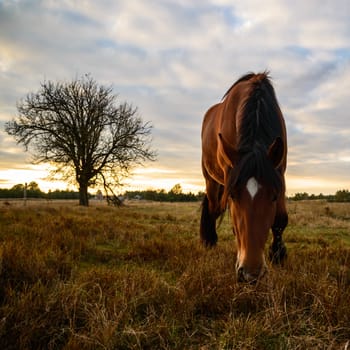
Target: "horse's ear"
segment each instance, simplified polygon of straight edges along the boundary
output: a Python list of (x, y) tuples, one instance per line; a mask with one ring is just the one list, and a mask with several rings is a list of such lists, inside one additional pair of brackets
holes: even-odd
[(236, 150), (233, 147), (233, 146), (228, 143), (223, 137), (221, 133), (219, 133), (218, 136), (223, 149), (223, 156), (225, 160), (226, 163), (233, 167), (233, 164), (236, 162), (237, 154)]
[(268, 157), (271, 161), (274, 167), (277, 168), (280, 166), (283, 160), (284, 154), (284, 145), (283, 141), (281, 137), (277, 137), (271, 145), (268, 150)]

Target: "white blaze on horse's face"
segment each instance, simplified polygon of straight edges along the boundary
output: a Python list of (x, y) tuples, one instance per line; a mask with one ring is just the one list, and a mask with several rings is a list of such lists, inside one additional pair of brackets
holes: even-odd
[(260, 185), (254, 177), (251, 177), (247, 182), (246, 187), (252, 199), (252, 201), (259, 190)]

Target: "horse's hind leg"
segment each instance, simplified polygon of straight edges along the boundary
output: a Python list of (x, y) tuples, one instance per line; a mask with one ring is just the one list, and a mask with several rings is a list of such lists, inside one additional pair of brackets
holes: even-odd
[(273, 264), (282, 264), (287, 257), (287, 250), (282, 237), (283, 232), (286, 227), (288, 223), (288, 215), (286, 209), (284, 197), (279, 200), (277, 208), (277, 212), (273, 226), (272, 225), (273, 241), (269, 250), (269, 257)]
[(214, 194), (212, 191), (208, 191), (208, 185), (207, 188), (208, 193), (205, 196), (202, 203), (202, 208), (200, 226), (200, 237), (203, 244), (208, 247), (214, 246), (217, 242), (218, 237), (216, 230), (216, 219), (220, 216), (221, 212), (220, 207), (220, 200), (222, 193), (221, 185), (216, 184)]

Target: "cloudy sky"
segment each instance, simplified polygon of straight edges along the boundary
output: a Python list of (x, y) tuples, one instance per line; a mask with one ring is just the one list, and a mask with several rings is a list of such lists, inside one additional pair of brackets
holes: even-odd
[(288, 195), (296, 192), (321, 193), (334, 193), (337, 189), (350, 188), (350, 0), (264, 0), (147, 0), (60, 0), (0, 0), (0, 187), (9, 187), (16, 183), (37, 181), (42, 189), (54, 189), (60, 185), (44, 182), (45, 166), (35, 167), (30, 164), (30, 156), (4, 132), (4, 123), (17, 115), (16, 103), (28, 93), (37, 91), (43, 80), (70, 80), (89, 72), (100, 84), (112, 85), (121, 102), (127, 101), (137, 107), (142, 118), (153, 123), (153, 147), (158, 150), (158, 160), (134, 171), (134, 176), (127, 182), (135, 188), (170, 188), (179, 182), (185, 190), (204, 190), (200, 164), (200, 132), (203, 115), (210, 105), (218, 102), (231, 84), (242, 75), (250, 71), (270, 70), (278, 99), (287, 123), (289, 148), (287, 178)]

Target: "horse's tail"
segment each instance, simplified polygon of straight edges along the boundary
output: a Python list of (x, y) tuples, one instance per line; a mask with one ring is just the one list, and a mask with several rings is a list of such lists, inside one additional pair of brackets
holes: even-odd
[(214, 246), (217, 242), (218, 236), (217, 238), (216, 227), (216, 216), (215, 214), (210, 212), (209, 207), (209, 200), (206, 194), (202, 202), (202, 208), (200, 224), (200, 237), (203, 244), (208, 247)]

